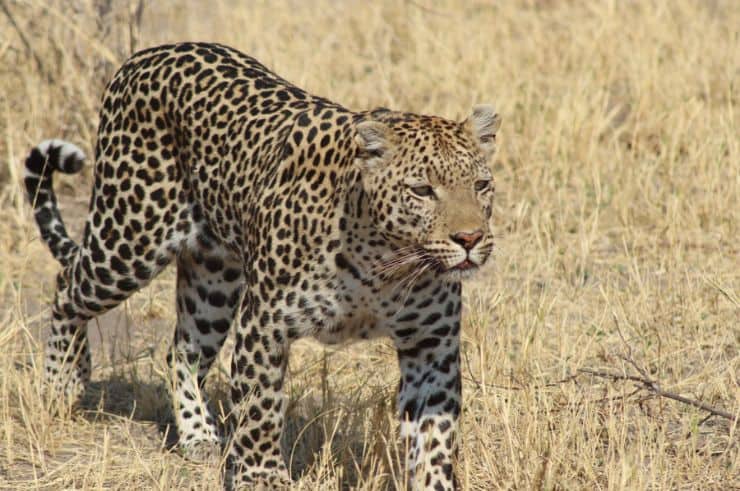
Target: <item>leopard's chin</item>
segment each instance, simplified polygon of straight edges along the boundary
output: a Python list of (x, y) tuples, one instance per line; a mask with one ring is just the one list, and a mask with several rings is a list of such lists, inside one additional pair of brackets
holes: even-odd
[(477, 274), (478, 268), (474, 269), (464, 270), (459, 270), (455, 269), (446, 271), (439, 276), (445, 283), (456, 283), (473, 278)]

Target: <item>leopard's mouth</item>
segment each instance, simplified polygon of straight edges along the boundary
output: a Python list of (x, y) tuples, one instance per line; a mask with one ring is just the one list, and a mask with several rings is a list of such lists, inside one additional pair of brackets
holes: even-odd
[(473, 277), (480, 271), (490, 258), (490, 253), (493, 247), (492, 244), (484, 247), (478, 247), (464, 251), (460, 250), (456, 251), (448, 248), (442, 249), (431, 246), (424, 247), (420, 247), (422, 260), (437, 276), (448, 281), (455, 281)]
[(480, 266), (479, 265), (475, 263), (468, 258), (466, 258), (466, 259), (449, 269), (454, 270), (466, 271), (476, 269)]
[(440, 260), (435, 258), (434, 265), (435, 272), (441, 275), (459, 272), (472, 273), (480, 268), (480, 264), (478, 264), (469, 258), (467, 258), (452, 266), (447, 266)]

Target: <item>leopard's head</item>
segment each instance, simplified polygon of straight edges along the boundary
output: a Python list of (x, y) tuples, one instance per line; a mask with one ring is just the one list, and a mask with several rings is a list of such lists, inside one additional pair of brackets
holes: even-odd
[(495, 151), (496, 135), (501, 119), (492, 106), (480, 105), (474, 107), (471, 115), (460, 123), (437, 117), (424, 116), (380, 110), (370, 113), (368, 118), (357, 124), (355, 141), (358, 147), (356, 163), (360, 169), (370, 215), (376, 228), (394, 248), (395, 256), (388, 264), (415, 263), (424, 268), (437, 271), (446, 281), (457, 281), (474, 273), (490, 258), (494, 243), (490, 222), (494, 187), (489, 162)]

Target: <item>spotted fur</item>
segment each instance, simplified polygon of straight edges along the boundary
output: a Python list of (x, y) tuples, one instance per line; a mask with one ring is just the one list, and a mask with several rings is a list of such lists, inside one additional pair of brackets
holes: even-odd
[[(79, 246), (67, 236), (52, 189), (52, 173), (79, 171), (84, 155), (73, 144), (50, 139), (32, 150), (26, 162), (26, 185), (41, 235), (63, 267), (58, 276), (45, 364), (50, 393), (76, 400), (91, 377), (86, 322), (113, 307), (150, 282), (168, 263), (177, 262), (177, 323), (169, 361), (174, 374), (173, 401), (181, 447), (196, 458), (223, 444), (228, 455), (228, 484), (235, 486), (278, 486), (290, 482), (279, 444), (286, 406), (283, 387), (289, 347), (298, 338), (310, 335), (326, 343), (389, 336), (397, 348), (401, 374), (398, 401), (410, 489), (457, 489), (454, 469), (461, 398), (459, 355), (461, 280), (486, 262), (494, 245), (489, 225), (493, 187), (488, 165), (500, 119), (491, 106), (477, 106), (464, 122), (381, 109), (357, 113), (293, 86), (247, 55), (217, 44), (182, 43), (140, 51), (123, 65), (105, 90), (95, 153), (95, 180), (83, 239)], [(231, 394), (236, 423), (230, 435), (221, 435), (201, 386), (233, 322), (236, 328)]]

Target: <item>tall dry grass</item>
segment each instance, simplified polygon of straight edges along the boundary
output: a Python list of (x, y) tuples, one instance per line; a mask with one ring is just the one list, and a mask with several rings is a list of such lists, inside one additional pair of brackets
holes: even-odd
[[(19, 176), (24, 155), (40, 138), (70, 138), (88, 151), (93, 147), (98, 103), (104, 83), (132, 48), (185, 39), (221, 41), (250, 53), (296, 84), (357, 109), (382, 106), (459, 118), (476, 102), (494, 101), (504, 118), (500, 149), (493, 165), (497, 186), (495, 218), (499, 246), (492, 272), (467, 286), (463, 335), (464, 403), (461, 472), (465, 489), (740, 489), (738, 424), (640, 389), (633, 383), (590, 376), (578, 371), (584, 368), (637, 375), (629, 356), (665, 389), (740, 414), (740, 131), (737, 114), (740, 94), (740, 10), (732, 0), (430, 2), (279, 2), (196, 1), (144, 2), (108, 0), (76, 1), (0, 1), (0, 367), (0, 489), (211, 489), (219, 482), (217, 467), (191, 464), (172, 452), (164, 357), (174, 321), (172, 273), (167, 273), (117, 311), (89, 325), (94, 347), (94, 383), (79, 413), (52, 418), (43, 410), (39, 393), (41, 353), (57, 266), (41, 243), (21, 191)], [(291, 354), (289, 425), (285, 445), (299, 489), (387, 489), (398, 479), (398, 454), (392, 401), (397, 375), (393, 350), (385, 341), (335, 350), (300, 341)], [(74, 233), (82, 229), (91, 175), (88, 167), (82, 175), (57, 179), (62, 211)], [(210, 385), (223, 393), (229, 371), (225, 353)]]

